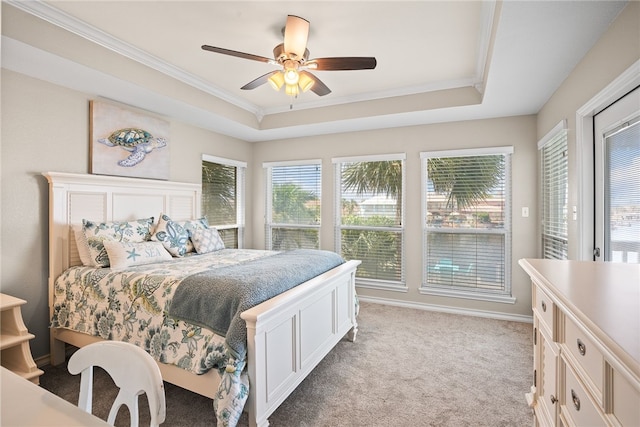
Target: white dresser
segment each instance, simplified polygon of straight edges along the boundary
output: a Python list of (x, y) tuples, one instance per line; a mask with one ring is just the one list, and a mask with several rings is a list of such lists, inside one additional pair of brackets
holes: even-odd
[(532, 300), (534, 323), (534, 362), (533, 385), (527, 399), (535, 414), (535, 425), (540, 426), (640, 426), (640, 265), (581, 261), (523, 259), (518, 262), (532, 280)]

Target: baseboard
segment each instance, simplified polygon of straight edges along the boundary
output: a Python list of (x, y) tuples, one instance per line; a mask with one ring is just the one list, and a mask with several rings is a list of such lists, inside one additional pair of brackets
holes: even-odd
[(34, 359), (35, 362), (38, 368), (42, 369), (42, 367), (50, 364), (50, 356), (48, 353), (47, 355)]
[[(35, 359), (33, 360), (37, 363), (36, 364), (40, 369), (44, 366), (52, 364), (51, 363), (50, 353), (46, 355), (42, 356)], [(77, 349), (77, 348), (68, 344), (67, 343), (65, 352), (67, 360)]]
[(359, 301), (416, 309), (430, 311), (487, 318), (500, 320), (513, 321), (527, 323), (533, 323), (533, 317), (529, 316), (490, 311), (470, 309), (455, 307), (398, 300), (392, 299), (367, 296), (358, 295)]

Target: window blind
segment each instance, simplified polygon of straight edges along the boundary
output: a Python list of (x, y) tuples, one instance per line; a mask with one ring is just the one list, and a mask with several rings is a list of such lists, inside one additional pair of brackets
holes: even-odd
[(267, 196), (266, 244), (268, 249), (277, 250), (285, 250), (297, 248), (305, 248), (318, 249), (320, 245), (321, 181), (321, 165), (320, 161), (297, 164), (267, 164), (268, 177), (267, 184)]
[(371, 157), (334, 159), (336, 166), (336, 249), (346, 260), (357, 259), (362, 261), (357, 273), (360, 286), (384, 288), (393, 288), (404, 287), (404, 230), (403, 226), (404, 210), (404, 156), (392, 155)]
[(548, 259), (568, 259), (568, 251), (567, 209), (568, 201), (568, 172), (567, 133), (563, 126), (560, 130), (556, 130), (550, 138), (540, 144), (540, 162), (541, 168), (540, 172), (541, 186), (541, 237), (542, 257)]
[(460, 296), (476, 294), (489, 294), (510, 295), (510, 237), (511, 233), (510, 214), (511, 193), (510, 178), (510, 160), (511, 146), (500, 150), (464, 150), (459, 154), (454, 151), (425, 153), (420, 154), (423, 160), (424, 222), (423, 248), (424, 267), (422, 290)]
[(207, 217), (210, 226), (217, 228), (227, 248), (239, 248), (243, 246), (244, 216), (244, 183), (245, 169), (242, 165), (218, 163), (224, 159), (211, 158), (207, 161), (203, 156), (202, 167), (202, 196), (201, 203), (203, 215)]
[(605, 257), (606, 261), (633, 263), (640, 264), (640, 213), (638, 209), (640, 202), (640, 117), (631, 121), (612, 131), (605, 136), (605, 184), (604, 188), (605, 212)]

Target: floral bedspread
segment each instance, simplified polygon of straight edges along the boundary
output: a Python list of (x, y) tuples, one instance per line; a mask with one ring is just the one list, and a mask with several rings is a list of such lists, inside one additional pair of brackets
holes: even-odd
[(146, 350), (159, 362), (176, 365), (195, 374), (202, 374), (211, 369), (218, 369), (222, 379), (214, 403), (219, 425), (235, 426), (241, 414), (248, 395), (249, 383), (244, 360), (236, 360), (230, 357), (225, 346), (225, 338), (201, 327), (171, 318), (168, 314), (175, 289), (185, 277), (195, 273), (275, 254), (271, 251), (226, 249), (208, 254), (195, 255), (164, 262), (137, 266), (120, 271), (115, 271), (108, 268), (73, 267), (65, 271), (55, 282), (54, 313), (50, 327), (61, 327), (100, 337), (104, 339), (130, 342)]

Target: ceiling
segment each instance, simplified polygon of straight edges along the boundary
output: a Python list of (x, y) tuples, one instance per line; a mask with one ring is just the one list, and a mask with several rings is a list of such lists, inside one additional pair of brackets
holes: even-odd
[[(536, 113), (608, 27), (627, 2), (609, 1), (342, 1), (338, 2), (316, 1), (279, 2), (265, 1), (48, 1), (22, 2), (7, 0), (10, 5), (183, 82), (253, 117), (253, 122), (198, 107), (198, 114), (173, 111), (181, 106), (155, 102), (159, 113), (179, 117), (215, 131), (250, 141), (296, 137), (337, 132)], [(239, 88), (259, 76), (276, 69), (274, 65), (203, 51), (203, 43), (271, 58), (274, 46), (282, 42), (282, 29), (289, 13), (310, 20), (309, 58), (343, 56), (375, 56), (378, 62), (375, 70), (313, 71), (333, 92), (321, 98), (309, 91), (293, 99), (266, 84), (248, 92)], [(45, 76), (19, 59), (27, 55), (36, 55), (33, 44), (3, 35), (2, 67), (53, 80), (56, 67), (50, 67)], [(83, 78), (97, 80), (84, 66), (65, 85), (80, 85)], [(140, 94), (136, 100), (117, 99), (149, 109)]]

